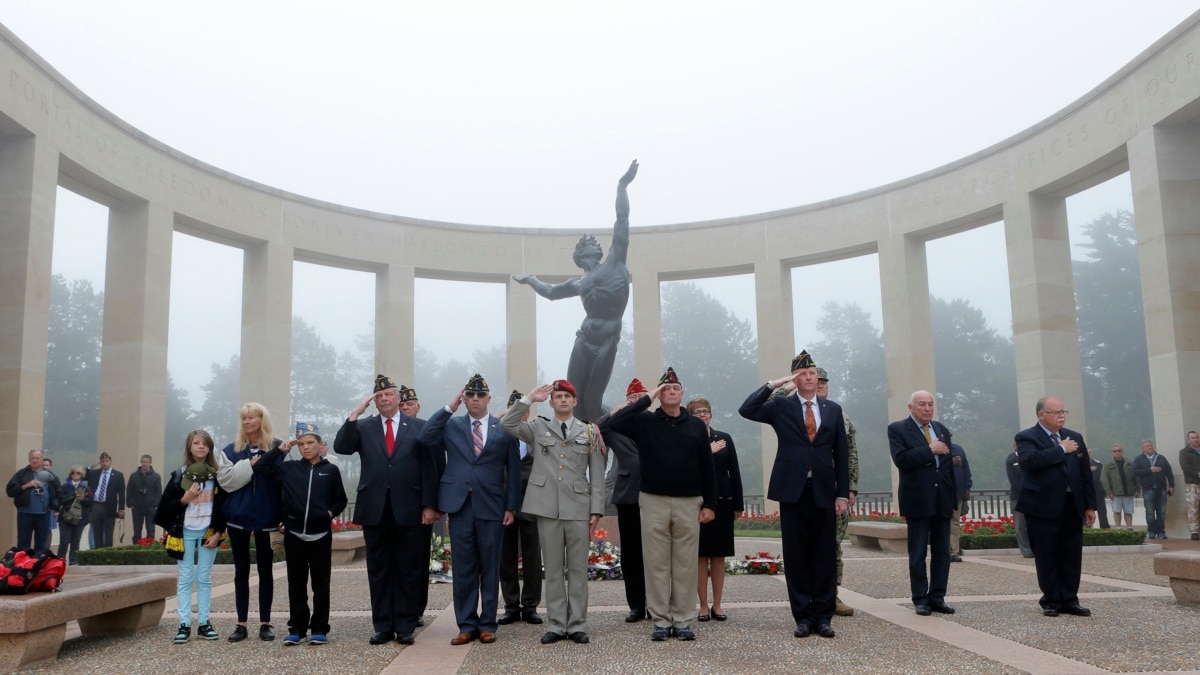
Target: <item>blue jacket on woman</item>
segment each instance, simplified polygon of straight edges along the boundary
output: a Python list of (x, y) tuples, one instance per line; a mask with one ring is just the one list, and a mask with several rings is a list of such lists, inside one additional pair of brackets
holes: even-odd
[[(265, 473), (255, 472), (250, 482), (236, 491), (227, 492), (222, 510), (227, 526), (247, 531), (265, 532), (277, 530), (281, 519), (281, 488), (278, 479)], [(225, 447), (222, 451), (230, 461), (235, 462), (255, 456), (248, 448), (236, 452), (232, 443)], [(282, 443), (279, 439), (273, 439), (270, 447), (272, 451)]]

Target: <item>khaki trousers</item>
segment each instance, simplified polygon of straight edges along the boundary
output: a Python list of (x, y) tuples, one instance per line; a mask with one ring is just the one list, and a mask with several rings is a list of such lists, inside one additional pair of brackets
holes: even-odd
[(640, 505), (647, 609), (656, 627), (671, 628), (688, 627), (697, 618), (698, 545), (700, 528), (699, 517), (703, 497), (672, 497), (641, 492), (639, 498)]
[(589, 526), (588, 520), (566, 520), (537, 516), (538, 533), (545, 570), (544, 575), (544, 592), (547, 616), (547, 632), (553, 632), (561, 636), (580, 631), (587, 632)]

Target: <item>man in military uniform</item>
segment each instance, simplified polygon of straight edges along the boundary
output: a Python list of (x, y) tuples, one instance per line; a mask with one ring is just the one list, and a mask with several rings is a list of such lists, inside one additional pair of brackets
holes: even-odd
[[(852, 508), (856, 504), (857, 488), (859, 477), (859, 466), (856, 443), (856, 429), (848, 415), (843, 410), (843, 417), (848, 441), (849, 453), (849, 504)], [(837, 518), (837, 585), (841, 587), (843, 576), (843, 556), (841, 542), (846, 539), (850, 513), (849, 509)], [(817, 367), (818, 381), (817, 396), (828, 399), (829, 389), (829, 379), (825, 368)], [(839, 596), (835, 601), (835, 614), (839, 616), (851, 616), (855, 613), (853, 608), (841, 601)]]
[[(588, 643), (586, 616), (588, 599), (588, 553), (591, 536), (603, 513), (605, 497), (603, 487), (606, 459), (603, 441), (595, 425), (578, 420), (573, 415), (577, 400), (575, 388), (568, 380), (556, 380), (551, 384), (541, 385), (511, 405), (500, 423), (501, 429), (527, 443), (534, 459), (521, 511), (537, 518), (539, 539), (545, 568), (545, 593), (548, 629), (540, 640), (544, 645), (569, 637), (574, 643)], [(553, 420), (540, 417), (524, 421), (531, 404), (549, 399), (554, 413)]]

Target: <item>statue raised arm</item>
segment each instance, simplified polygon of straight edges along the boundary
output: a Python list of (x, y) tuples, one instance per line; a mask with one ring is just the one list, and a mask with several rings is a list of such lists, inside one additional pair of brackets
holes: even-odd
[(602, 397), (611, 375), (621, 331), (621, 321), (629, 298), (629, 276), (626, 261), (629, 239), (629, 205), (627, 187), (636, 177), (639, 165), (635, 159), (618, 182), (616, 202), (616, 221), (614, 225), (612, 247), (606, 260), (599, 244), (591, 234), (580, 238), (573, 255), (574, 263), (584, 271), (582, 275), (557, 284), (547, 284), (533, 275), (513, 276), (514, 281), (529, 286), (540, 295), (551, 300), (580, 296), (587, 315), (577, 334), (566, 377), (575, 385), (578, 392), (576, 414), (588, 421), (598, 419), (602, 412)]

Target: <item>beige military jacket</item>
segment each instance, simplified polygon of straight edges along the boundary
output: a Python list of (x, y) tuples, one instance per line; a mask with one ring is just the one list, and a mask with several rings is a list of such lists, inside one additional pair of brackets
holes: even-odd
[(512, 405), (499, 424), (505, 432), (527, 442), (533, 464), (521, 510), (525, 514), (565, 520), (587, 520), (591, 514), (603, 514), (605, 457), (602, 452), (603, 442), (596, 426), (571, 418), (565, 440), (558, 421), (537, 417), (529, 421), (523, 421), (531, 403), (526, 397)]

